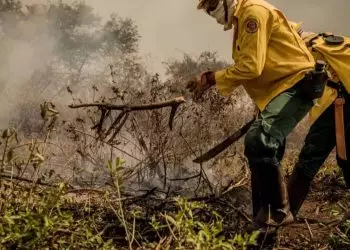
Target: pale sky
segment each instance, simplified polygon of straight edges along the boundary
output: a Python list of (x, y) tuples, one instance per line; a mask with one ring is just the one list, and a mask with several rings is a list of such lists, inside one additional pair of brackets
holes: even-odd
[[(170, 57), (179, 57), (184, 52), (196, 55), (204, 50), (217, 51), (220, 57), (230, 62), (231, 60), (231, 31), (224, 32), (215, 20), (200, 11), (196, 9), (197, 0), (85, 0), (85, 2), (92, 6), (100, 16), (107, 18), (112, 12), (116, 12), (120, 17), (129, 17), (135, 20), (142, 38), (140, 44), (141, 53), (146, 58), (151, 70), (161, 71), (163, 61)], [(350, 35), (350, 0), (272, 0), (268, 1), (284, 11), (290, 20), (299, 21), (303, 21), (304, 25), (304, 30), (323, 31), (330, 31)], [(24, 2), (37, 1), (35, 0), (28, 0)], [(45, 0), (36, 0), (38, 1), (45, 2)], [(73, 0), (64, 0), (68, 2)]]

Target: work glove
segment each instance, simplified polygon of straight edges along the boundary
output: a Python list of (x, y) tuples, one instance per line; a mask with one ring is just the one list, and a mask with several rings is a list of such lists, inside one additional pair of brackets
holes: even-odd
[(186, 88), (189, 89), (190, 92), (193, 92), (195, 100), (196, 99), (200, 99), (198, 98), (202, 97), (203, 93), (207, 90), (212, 86), (216, 84), (215, 81), (215, 76), (214, 72), (210, 71), (206, 71), (195, 77), (195, 79), (191, 79), (187, 84)]

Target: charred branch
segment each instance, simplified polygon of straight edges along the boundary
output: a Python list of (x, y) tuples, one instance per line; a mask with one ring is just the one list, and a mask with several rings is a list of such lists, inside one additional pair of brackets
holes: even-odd
[[(167, 107), (171, 107), (171, 112), (169, 118), (169, 126), (172, 131), (173, 125), (173, 121), (177, 110), (180, 104), (184, 103), (185, 101), (184, 97), (180, 96), (171, 100), (162, 102), (140, 105), (119, 105), (108, 103), (94, 103), (72, 104), (68, 106), (73, 109), (91, 107), (95, 107), (102, 111), (99, 120), (91, 129), (95, 130), (96, 129), (100, 139), (105, 139), (110, 135), (111, 135), (107, 142), (112, 143), (126, 122), (129, 116), (129, 113), (133, 111), (140, 111), (153, 110)], [(110, 112), (114, 110), (119, 110), (121, 111), (111, 124), (108, 129), (103, 129), (103, 125), (108, 117), (112, 117)]]
[(152, 110), (167, 107), (172, 107), (177, 106), (185, 102), (185, 101), (184, 97), (180, 96), (171, 100), (163, 102), (149, 104), (139, 105), (117, 105), (109, 103), (94, 103), (72, 104), (68, 106), (73, 109), (79, 108), (90, 107), (95, 107), (102, 108), (108, 110), (122, 110), (137, 111)]

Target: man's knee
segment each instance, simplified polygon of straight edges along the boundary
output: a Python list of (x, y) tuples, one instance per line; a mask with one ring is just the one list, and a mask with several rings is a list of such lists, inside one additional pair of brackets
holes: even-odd
[(255, 155), (255, 151), (258, 151), (261, 147), (260, 137), (260, 133), (259, 128), (254, 126), (255, 124), (250, 128), (245, 137), (244, 144), (245, 149), (244, 152), (245, 156), (249, 159), (253, 155)]
[(261, 125), (254, 124), (247, 134), (246, 134), (244, 143), (245, 147), (245, 155), (251, 163), (258, 161), (270, 161), (275, 160), (276, 155), (279, 148), (281, 146), (277, 139), (265, 132)]

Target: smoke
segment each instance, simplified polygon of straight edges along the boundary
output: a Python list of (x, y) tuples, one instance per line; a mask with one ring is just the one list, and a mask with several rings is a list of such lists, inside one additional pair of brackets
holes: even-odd
[[(105, 67), (110, 61), (106, 62), (108, 57), (94, 59), (88, 49), (94, 39), (103, 34), (99, 33), (101, 27), (97, 25), (96, 30), (83, 25), (72, 31), (73, 37), (78, 33), (85, 37), (81, 47), (76, 47), (76, 51), (80, 51), (79, 58), (71, 58), (69, 66), (58, 63), (60, 57), (72, 57), (71, 51), (63, 47), (61, 37), (57, 34), (61, 31), (51, 24), (56, 23), (55, 17), (47, 18), (47, 5), (36, 5), (32, 6), (23, 6), (21, 10), (21, 22), (13, 12), (1, 16), (0, 33), (0, 103), (1, 110), (0, 126), (7, 126), (9, 119), (18, 116), (17, 109), (19, 104), (27, 105), (29, 111), (32, 106), (28, 105), (34, 102), (38, 103), (45, 98), (50, 100), (54, 97), (58, 96), (65, 87), (74, 82), (90, 81), (105, 84), (101, 79), (106, 80)], [(87, 4), (92, 6), (96, 14), (107, 20), (114, 11), (121, 17), (129, 17), (136, 21), (141, 36), (140, 45), (140, 53), (146, 61), (150, 69), (164, 74), (165, 68), (162, 62), (172, 58), (182, 58), (184, 53), (191, 55), (198, 54), (204, 51), (217, 51), (219, 56), (218, 60), (223, 58), (230, 63), (232, 41), (231, 32), (224, 32), (220, 26), (214, 20), (195, 8), (196, 1), (182, 0), (171, 1), (167, 0), (130, 1), (120, 0), (86, 0)], [(292, 1), (270, 1), (285, 11), (290, 20), (299, 21), (304, 21), (305, 30), (320, 31), (328, 30), (336, 32), (349, 30), (348, 25), (340, 25), (339, 21), (328, 17), (338, 8), (343, 9), (347, 2), (339, 5), (340, 1), (336, 2), (320, 1), (313, 3), (296, 0)], [(123, 65), (123, 57), (109, 58), (119, 65), (115, 70), (116, 75), (124, 79), (117, 81), (131, 85), (128, 81), (134, 80), (142, 67), (130, 59), (129, 64)], [(32, 77), (41, 72), (45, 73), (52, 64), (55, 76), (45, 77)], [(83, 22), (90, 18), (89, 8), (84, 10), (79, 17), (72, 15)], [(88, 93), (88, 89), (80, 85), (72, 89)], [(114, 41), (110, 47), (118, 46), (118, 41)], [(248, 100), (244, 98), (240, 105), (245, 105)], [(38, 1), (23, 1), (30, 5)], [(339, 19), (344, 17), (343, 12), (339, 11)], [(130, 76), (130, 69), (134, 70), (135, 74)], [(100, 71), (101, 77), (96, 75), (96, 71)], [(126, 150), (132, 152), (131, 148), (125, 146)], [(85, 57), (92, 59), (86, 63)], [(74, 74), (80, 78), (70, 77)], [(333, 8), (327, 8), (331, 3)], [(116, 57), (114, 53), (111, 57)], [(132, 159), (127, 160), (132, 163)]]
[[(198, 54), (204, 51), (217, 51), (219, 58), (231, 62), (231, 44), (232, 40), (230, 32), (223, 32), (221, 27), (214, 20), (195, 8), (197, 1), (181, 0), (174, 1), (166, 0), (134, 1), (114, 0), (99, 1), (95, 0), (86, 0), (85, 2), (93, 7), (96, 14), (107, 20), (114, 11), (121, 17), (129, 17), (135, 20), (141, 35), (140, 46), (140, 53), (151, 71), (161, 73), (161, 77), (165, 75), (165, 69), (163, 62), (171, 58), (181, 58), (184, 52), (190, 55)], [(57, 40), (50, 36), (48, 24), (40, 14), (45, 12), (44, 4), (49, 2), (43, 0), (26, 0), (22, 10), (23, 14), (28, 15), (32, 10), (26, 6), (36, 3), (38, 15), (18, 24), (13, 16), (8, 16), (5, 20), (6, 27), (12, 27), (13, 31), (4, 36), (3, 26), (0, 22), (1, 53), (0, 64), (0, 93), (2, 93), (1, 104), (8, 103), (2, 107), (11, 105), (16, 100), (7, 100), (24, 84), (28, 82), (35, 71), (42, 70), (56, 55)], [(322, 0), (314, 2), (299, 0), (292, 1), (284, 0), (271, 0), (270, 2), (285, 12), (288, 18), (295, 21), (303, 21), (304, 30), (318, 31), (331, 31), (345, 35), (350, 33), (347, 10), (350, 6), (350, 2), (343, 0), (334, 1)], [(72, 1), (63, 1), (68, 3)]]
[(76, 22), (82, 25), (69, 31), (69, 38), (64, 38), (66, 30), (60, 30), (60, 26), (68, 24), (62, 23), (62, 15), (67, 15), (67, 19), (75, 12), (64, 8), (52, 13), (49, 4), (37, 4), (36, 1), (23, 1), (27, 5), (23, 5), (21, 9), (16, 11), (12, 11), (0, 12), (0, 104), (1, 108), (0, 125), (2, 127), (7, 126), (9, 121), (21, 114), (19, 107), (32, 104), (36, 104), (37, 108), (33, 113), (38, 111), (40, 102), (53, 97), (61, 93), (61, 89), (74, 80), (71, 76), (75, 68), (73, 65), (64, 65), (63, 60), (75, 62), (74, 55), (70, 54), (65, 45), (71, 46), (72, 44), (68, 40), (72, 38), (74, 43), (75, 36), (79, 36), (78, 43), (82, 37), (87, 41), (82, 41), (82, 47), (75, 48), (75, 52), (79, 54), (81, 50), (87, 49), (83, 45), (94, 42), (92, 38), (102, 34), (93, 34), (94, 30), (88, 28), (83, 25), (86, 19), (94, 23), (94, 20), (90, 14), (88, 9), (80, 9), (79, 15), (72, 18), (77, 18)]
[[(140, 46), (142, 54), (147, 56), (150, 69), (160, 72), (164, 72), (163, 61), (170, 57), (181, 58), (184, 52), (191, 55), (200, 53), (203, 51), (217, 51), (220, 58), (230, 62), (232, 61), (231, 55), (232, 43), (231, 32), (224, 32), (220, 26), (211, 18), (201, 11), (196, 10), (197, 0), (150, 0), (146, 1), (138, 0), (133, 1), (117, 0), (106, 0), (102, 1), (94, 0), (85, 0), (103, 17), (108, 17), (111, 12), (115, 12), (124, 17), (130, 17), (135, 21), (139, 28), (142, 38)], [(350, 35), (349, 17), (348, 12), (350, 8), (350, 1), (346, 0), (336, 0), (332, 1), (328, 0), (309, 1), (301, 0), (269, 0), (269, 2), (284, 11), (289, 19), (296, 21), (302, 21), (304, 29), (317, 32), (322, 31), (328, 31), (346, 35)]]
[[(30, 9), (23, 7), (20, 13), (1, 13), (2, 20), (1, 27), (0, 52), (1, 55), (0, 60), (0, 106), (2, 107), (0, 124), (8, 120), (10, 115), (18, 102), (27, 101), (28, 93), (21, 93), (21, 89), (28, 83), (35, 72), (44, 69), (53, 57), (53, 51), (56, 45), (56, 41), (49, 34), (48, 26), (46, 20), (44, 6), (34, 9)], [(22, 16), (24, 20), (18, 20), (18, 15)]]

